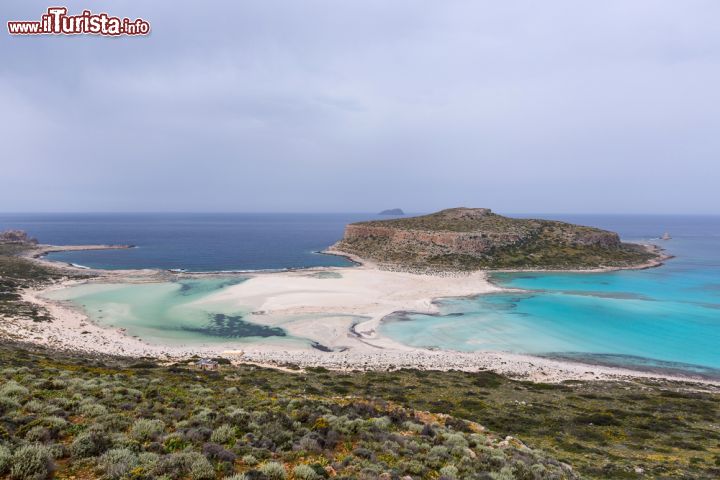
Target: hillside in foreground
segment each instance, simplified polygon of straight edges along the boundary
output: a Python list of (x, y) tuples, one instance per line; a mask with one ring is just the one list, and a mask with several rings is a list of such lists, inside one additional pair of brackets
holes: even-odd
[(2, 356), (0, 378), (0, 476), (8, 472), (12, 479), (41, 480), (55, 473), (57, 478), (164, 479), (214, 480), (219, 478), (246, 479), (397, 479), (404, 478), (487, 479), (578, 479), (571, 468), (525, 446), (519, 440), (499, 438), (476, 423), (438, 413), (417, 410), (398, 402), (384, 400), (361, 394), (352, 376), (318, 372), (290, 374), (249, 367), (224, 366), (219, 373), (195, 369), (193, 360), (164, 368), (151, 361), (132, 362), (113, 358), (85, 360), (18, 351), (0, 346)]
[(719, 393), (710, 387), (660, 381), (614, 382), (569, 382), (553, 385), (511, 380), (489, 372), (472, 373), (407, 370), (384, 372), (335, 372), (322, 369), (288, 372), (247, 365), (221, 365), (218, 371), (199, 371), (192, 361), (162, 365), (150, 360), (81, 356), (0, 342), (0, 478), (41, 480), (54, 470), (54, 479), (224, 479), (440, 479), (527, 480), (587, 478), (671, 478), (714, 479), (720, 475)]
[(640, 245), (621, 242), (616, 233), (596, 228), (548, 220), (510, 218), (493, 213), (489, 208), (454, 208), (422, 216), (354, 223), (347, 226), (342, 240), (333, 246), (334, 250), (344, 252), (388, 266), (411, 268), (450, 270), (501, 269), (584, 269), (638, 266), (658, 258), (658, 254)]

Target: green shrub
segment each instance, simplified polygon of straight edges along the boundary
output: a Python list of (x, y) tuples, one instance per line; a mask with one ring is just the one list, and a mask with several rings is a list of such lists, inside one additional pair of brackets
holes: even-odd
[(0, 415), (20, 408), (20, 403), (12, 397), (2, 395), (0, 398)]
[(41, 402), (37, 400), (33, 399), (25, 403), (24, 408), (28, 411), (36, 413), (40, 413), (45, 409), (45, 405)]
[(55, 416), (44, 416), (39, 419), (39, 422), (44, 426), (50, 430), (56, 433), (60, 431), (65, 428), (69, 423), (63, 418)]
[(141, 466), (148, 468), (152, 468), (157, 464), (159, 459), (159, 455), (155, 453), (151, 452), (143, 452), (138, 455), (138, 461)]
[(200, 457), (192, 463), (190, 470), (190, 478), (193, 480), (215, 480), (215, 472), (213, 467), (211, 463), (204, 457)]
[(134, 452), (126, 448), (117, 448), (105, 452), (100, 458), (98, 465), (100, 469), (108, 480), (118, 480), (128, 475), (131, 470), (136, 467), (138, 463), (138, 459)]
[(0, 445), (0, 475), (7, 473), (10, 468), (11, 464), (12, 454), (10, 450), (4, 445)]
[(107, 414), (107, 408), (100, 404), (94, 403), (90, 403), (88, 404), (84, 404), (79, 407), (78, 411), (81, 415), (92, 418), (101, 416)]
[(47, 442), (50, 438), (50, 434), (49, 430), (44, 427), (40, 425), (36, 425), (28, 430), (25, 435), (25, 439), (30, 442)]
[(73, 441), (70, 447), (71, 454), (75, 457), (79, 458), (92, 457), (102, 454), (110, 445), (110, 441), (106, 434), (100, 432), (90, 431), (79, 434)]
[(295, 466), (293, 470), (293, 474), (296, 479), (303, 480), (314, 480), (318, 478), (318, 476), (314, 469), (308, 465), (302, 464), (298, 464), (300, 465)]
[(53, 459), (58, 459), (63, 458), (68, 456), (68, 451), (67, 447), (63, 444), (55, 443), (51, 443), (45, 446)]
[(498, 472), (493, 472), (489, 475), (495, 480), (517, 480), (513, 473), (513, 469), (509, 466), (505, 466)]
[(47, 448), (39, 444), (31, 444), (18, 448), (14, 453), (11, 460), (11, 478), (18, 480), (44, 480), (51, 474), (54, 469), (54, 463), (51, 455)]
[(165, 424), (160, 420), (140, 419), (135, 421), (131, 429), (130, 434), (131, 438), (141, 442), (146, 441), (153, 440), (159, 436), (165, 429)]
[(545, 478), (545, 474), (547, 473), (547, 469), (541, 464), (534, 464), (530, 467), (533, 474), (534, 474), (536, 478)]
[(222, 480), (249, 480), (249, 478), (247, 475), (243, 474), (234, 474), (234, 475), (222, 478), (224, 479)]
[(452, 465), (447, 465), (439, 470), (440, 475), (447, 478), (452, 479), (453, 479), (457, 478), (459, 471), (458, 473), (458, 468)]
[(231, 425), (225, 424), (214, 430), (211, 436), (211, 441), (215, 443), (222, 444), (227, 444), (231, 442), (235, 439), (235, 429)]
[(249, 454), (242, 456), (242, 462), (246, 465), (250, 466), (254, 466), (258, 464), (258, 461), (256, 457), (250, 454)]
[(176, 478), (185, 477), (189, 475), (194, 478), (203, 478), (211, 470), (207, 468), (208, 461), (201, 453), (194, 451), (186, 450), (174, 453), (159, 458), (157, 466), (155, 470), (155, 474), (165, 474), (171, 477)]
[(280, 463), (276, 462), (269, 462), (262, 465), (259, 469), (259, 471), (271, 480), (283, 480), (286, 478), (286, 474), (284, 466)]
[(298, 443), (299, 448), (303, 451), (313, 453), (319, 453), (323, 450), (319, 443), (316, 439), (307, 435), (300, 439)]
[(174, 432), (166, 436), (163, 442), (166, 451), (171, 452), (179, 451), (184, 449), (188, 444), (188, 443), (184, 438), (182, 434)]
[(450, 433), (445, 435), (444, 440), (445, 445), (451, 448), (455, 446), (466, 447), (468, 446), (468, 442), (465, 438), (465, 436), (459, 433)]
[(12, 380), (4, 384), (0, 389), (0, 396), (9, 397), (22, 397), (27, 396), (29, 392), (27, 388), (21, 385), (14, 380)]
[(379, 429), (383, 430), (387, 430), (391, 427), (392, 423), (392, 420), (387, 416), (382, 417), (374, 418), (370, 420), (371, 424)]

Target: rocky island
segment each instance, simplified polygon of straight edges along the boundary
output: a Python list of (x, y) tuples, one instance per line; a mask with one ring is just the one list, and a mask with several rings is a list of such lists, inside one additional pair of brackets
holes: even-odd
[(332, 251), (342, 252), (375, 262), (383, 266), (397, 268), (444, 270), (512, 269), (585, 269), (638, 267), (662, 259), (656, 249), (641, 245), (621, 242), (617, 233), (596, 228), (549, 220), (512, 218), (499, 215), (486, 208), (453, 208), (422, 216), (352, 223), (346, 227), (343, 239), (332, 247)]
[(405, 215), (404, 211), (402, 209), (398, 208), (395, 208), (391, 209), (387, 209), (380, 212), (379, 211), (379, 215), (385, 215), (392, 216), (390, 215), (399, 216)]

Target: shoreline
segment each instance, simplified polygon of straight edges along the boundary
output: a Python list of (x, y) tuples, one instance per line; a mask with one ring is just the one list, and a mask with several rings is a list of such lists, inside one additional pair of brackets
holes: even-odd
[(471, 270), (465, 271), (446, 271), (442, 270), (430, 272), (399, 269), (392, 264), (384, 265), (332, 247), (314, 253), (343, 257), (354, 265), (340, 267), (329, 266), (292, 267), (277, 269), (190, 271), (152, 268), (138, 269), (120, 269), (114, 270), (84, 266), (66, 262), (51, 260), (45, 257), (50, 253), (72, 251), (128, 249), (138, 248), (134, 245), (69, 245), (65, 246), (45, 245), (38, 245), (20, 256), (49, 267), (65, 269), (74, 273), (89, 273), (99, 276), (122, 274), (154, 274), (159, 275), (192, 276), (249, 275), (285, 272), (323, 270), (339, 268), (349, 268), (363, 266), (383, 270), (400, 271), (422, 275), (441, 275), (445, 276), (466, 275), (475, 272), (483, 272), (487, 274), (500, 273), (600, 273), (627, 270), (642, 270), (660, 267), (668, 260), (672, 259), (675, 255), (665, 253), (665, 249), (658, 245), (651, 243), (628, 242), (641, 246), (656, 257), (640, 264), (624, 266), (614, 266), (594, 267), (582, 269), (552, 268), (532, 268)]
[[(244, 273), (216, 272), (168, 272), (155, 269), (135, 270), (111, 270), (85, 269), (46, 259), (43, 255), (52, 251), (130, 247), (93, 245), (89, 246), (43, 246), (29, 252), (25, 257), (54, 268), (90, 276), (80, 280), (67, 279), (42, 288), (25, 290), (22, 294), (24, 300), (46, 308), (54, 320), (50, 323), (29, 323), (15, 319), (16, 334), (12, 339), (44, 345), (58, 350), (137, 357), (152, 357), (166, 361), (184, 359), (194, 356), (222, 356), (238, 363), (253, 363), (270, 367), (297, 366), (301, 368), (318, 367), (340, 370), (382, 370), (402, 368), (416, 368), (424, 370), (453, 370), (471, 371), (490, 370), (513, 378), (554, 383), (569, 380), (629, 380), (633, 378), (658, 379), (720, 385), (720, 381), (701, 376), (666, 374), (644, 370), (497, 351), (464, 352), (416, 348), (400, 344), (377, 334), (377, 327), (385, 317), (401, 310), (435, 314), (434, 301), (441, 298), (466, 297), (513, 290), (494, 285), (488, 278), (489, 271), (438, 275), (383, 271), (378, 266), (357, 257), (336, 250), (322, 252), (346, 257), (356, 265), (347, 267), (316, 267), (279, 271), (260, 271)], [(251, 294), (279, 293), (280, 299), (273, 297), (275, 313), (294, 313), (307, 311), (306, 301), (282, 299), (282, 286), (278, 291), (275, 283), (305, 282), (319, 272), (339, 273), (341, 277), (351, 274), (352, 287), (379, 279), (402, 286), (424, 284), (430, 287), (413, 292), (420, 297), (391, 299), (386, 309), (379, 305), (373, 307), (372, 316), (363, 321), (346, 323), (341, 330), (332, 332), (332, 352), (322, 352), (311, 347), (297, 348), (286, 345), (235, 342), (231, 341), (188, 346), (152, 343), (130, 335), (123, 329), (96, 324), (83, 310), (65, 301), (51, 300), (42, 296), (50, 291), (91, 283), (138, 283), (171, 281), (186, 278), (221, 276), (241, 276), (255, 280)], [(317, 320), (300, 323), (292, 327), (301, 331), (309, 329), (322, 335), (329, 332), (317, 331)], [(317, 308), (337, 317), (343, 305), (321, 303)], [(650, 265), (639, 266), (635, 268), (650, 268), (661, 265), (670, 256), (661, 256)], [(229, 295), (242, 294), (248, 281), (229, 288), (239, 290)], [(596, 270), (582, 270), (577, 273), (592, 273)], [(340, 288), (337, 295), (346, 295), (346, 291)], [(410, 308), (399, 308), (405, 303), (411, 303)], [(358, 312), (342, 313), (351, 316)], [(430, 297), (419, 295), (433, 293)]]

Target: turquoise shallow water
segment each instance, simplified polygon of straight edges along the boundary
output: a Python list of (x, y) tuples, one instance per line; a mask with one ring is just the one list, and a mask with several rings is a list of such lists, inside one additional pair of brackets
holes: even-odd
[(251, 342), (262, 341), (275, 344), (301, 343), (307, 345), (309, 341), (290, 336), (280, 328), (260, 325), (246, 320), (250, 315), (250, 310), (217, 302), (197, 302), (227, 287), (245, 281), (243, 277), (175, 281), (173, 282), (129, 284), (88, 284), (52, 292), (48, 295), (51, 299), (70, 301), (84, 310), (90, 318), (101, 325), (126, 329), (128, 334), (161, 344), (197, 344)]
[(689, 371), (720, 378), (720, 225), (716, 218), (697, 217), (695, 222), (672, 223), (666, 219), (664, 225), (673, 232), (673, 239), (661, 244), (677, 257), (660, 268), (597, 274), (537, 273), (493, 274), (493, 280), (503, 286), (517, 288), (524, 291), (463, 299), (447, 299), (439, 302), (441, 314), (437, 316), (408, 313), (395, 315), (379, 328), (383, 334), (408, 345), (465, 351), (498, 350), (580, 359), (590, 362), (665, 370)]

